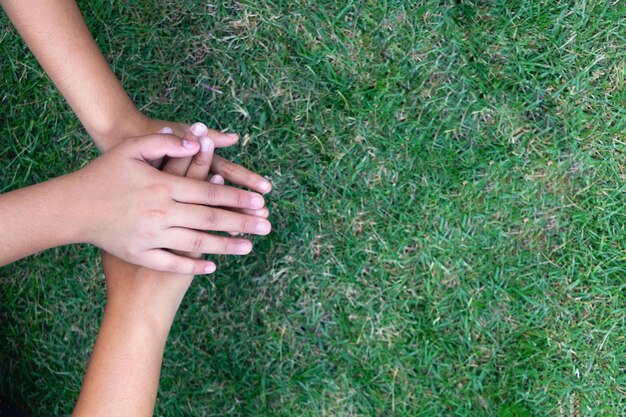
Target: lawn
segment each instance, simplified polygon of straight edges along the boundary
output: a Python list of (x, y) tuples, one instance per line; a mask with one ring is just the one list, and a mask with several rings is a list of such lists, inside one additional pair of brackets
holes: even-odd
[[(156, 414), (166, 416), (625, 416), (626, 408), (626, 2), (620, 0), (416, 1), (243, 0), (239, 1), (130, 2), (97, 0), (79, 3), (99, 45), (134, 101), (151, 117), (200, 122), (241, 133), (242, 143), (222, 154), (272, 179), (275, 189), (268, 198), (274, 229), (270, 236), (255, 239), (255, 253), (243, 258), (217, 257), (218, 273), (195, 280), (181, 307), (166, 349)], [(104, 284), (97, 248), (74, 246), (50, 250), (0, 269), (0, 394), (42, 416), (70, 414), (77, 397), (104, 306)], [(98, 155), (90, 139), (3, 15), (0, 19), (0, 193), (76, 170)]]

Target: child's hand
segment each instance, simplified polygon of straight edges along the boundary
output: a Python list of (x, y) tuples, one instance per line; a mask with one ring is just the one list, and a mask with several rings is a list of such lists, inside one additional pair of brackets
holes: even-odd
[[(180, 303), (193, 278), (192, 274), (177, 274), (169, 272), (161, 272), (131, 264), (103, 251), (102, 258), (107, 285), (107, 308), (119, 310), (138, 309), (131, 315), (152, 315), (159, 318), (157, 322), (166, 324), (171, 322)], [(207, 178), (214, 151), (214, 144), (208, 137), (192, 138), (200, 143), (200, 151), (192, 158), (184, 158), (185, 163), (180, 164), (181, 158), (172, 159), (166, 164), (183, 172), (180, 176), (203, 181)], [(177, 252), (181, 255), (200, 259), (201, 253), (183, 252)], [(247, 239), (238, 239), (240, 245), (252, 245)], [(159, 133), (170, 134), (171, 130), (164, 127)], [(211, 269), (215, 270), (215, 265), (211, 261)]]
[[(164, 128), (171, 129), (172, 133), (181, 138), (189, 137), (191, 132), (197, 137), (208, 136), (213, 142), (216, 148), (228, 147), (238, 142), (238, 135), (233, 133), (224, 133), (208, 128), (201, 123), (197, 123), (190, 125), (182, 123), (168, 122), (150, 118), (140, 114), (140, 121), (133, 120), (132, 127), (127, 129), (127, 133), (125, 137), (157, 133)], [(215, 155), (210, 168), (210, 173), (214, 175), (219, 175), (229, 182), (265, 194), (271, 191), (271, 183), (261, 176), (237, 164)], [(182, 158), (174, 165), (181, 166), (189, 165), (191, 158)]]
[(161, 134), (129, 139), (112, 149), (85, 168), (70, 175), (81, 192), (77, 197), (81, 212), (87, 223), (84, 227), (85, 240), (129, 262), (159, 270), (189, 274), (200, 274), (213, 272), (215, 264), (174, 254), (164, 249), (205, 253), (228, 254), (248, 254), (252, 244), (246, 240), (208, 234), (201, 230), (231, 231), (265, 235), (272, 229), (267, 220), (256, 216), (214, 207), (224, 207), (255, 212), (264, 208), (264, 200), (261, 195), (221, 185), (211, 184), (199, 179), (182, 178), (158, 171), (148, 163), (153, 160), (168, 156), (174, 158), (189, 157), (198, 152), (199, 144), (188, 141), (181, 141), (174, 136)]

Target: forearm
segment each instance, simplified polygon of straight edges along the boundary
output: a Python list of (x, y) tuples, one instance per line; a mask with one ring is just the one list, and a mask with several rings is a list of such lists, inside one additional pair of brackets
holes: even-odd
[(76, 204), (80, 192), (72, 184), (74, 179), (69, 176), (63, 176), (56, 179), (0, 195), (0, 228), (2, 235), (0, 242), (0, 266), (45, 249), (77, 242), (82, 233), (81, 229), (84, 223), (76, 208)]
[(137, 124), (144, 123), (145, 119), (137, 109), (106, 62), (89, 31), (74, 0), (0, 0), (0, 3), (32, 52), (70, 105), (100, 149), (107, 150), (126, 137), (133, 135), (125, 129), (137, 129)]
[(74, 416), (152, 416), (155, 404), (162, 358), (167, 336), (182, 298), (193, 277), (156, 272), (127, 263), (104, 253), (103, 262), (107, 283), (107, 304), (101, 328), (99, 332), (79, 398), (74, 412)]
[(100, 331), (98, 335), (78, 401), (73, 416), (130, 416), (134, 417), (152, 416), (157, 393), (161, 364), (169, 326), (155, 325), (154, 321), (133, 316), (132, 311), (117, 311), (107, 306)]

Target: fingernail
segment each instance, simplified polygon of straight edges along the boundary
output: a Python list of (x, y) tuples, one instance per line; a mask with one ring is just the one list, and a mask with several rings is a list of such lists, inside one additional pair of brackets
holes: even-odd
[(196, 147), (196, 142), (189, 141), (184, 139), (182, 143), (185, 148), (192, 149)]
[(209, 263), (205, 268), (205, 272), (207, 273), (211, 273), (215, 272), (216, 268), (216, 265), (213, 263)]
[(173, 134), (174, 132), (172, 128), (168, 127), (164, 127), (158, 131), (160, 132), (158, 133), (167, 134)]
[(234, 139), (238, 138), (238, 134), (232, 133), (227, 133), (226, 136), (232, 139)]
[(238, 253), (249, 253), (251, 250), (251, 246), (252, 246), (250, 242), (242, 242), (238, 244), (237, 243), (236, 249)]
[(262, 234), (267, 234), (269, 233), (271, 229), (271, 225), (269, 222), (265, 221), (257, 224), (256, 229), (257, 233)]
[(206, 135), (207, 131), (208, 133), (208, 128), (202, 123), (197, 122), (193, 124), (190, 129), (191, 133), (195, 135), (196, 136), (201, 136)]
[(262, 191), (267, 192), (271, 189), (271, 185), (269, 182), (265, 181), (260, 183), (259, 182), (259, 187)]
[(200, 148), (201, 152), (209, 152), (209, 151), (211, 147), (212, 143), (211, 139), (205, 136), (200, 139)]
[(250, 202), (254, 209), (255, 208), (262, 208), (264, 205), (264, 200), (262, 197), (258, 197), (256, 196), (251, 198)]
[(216, 174), (209, 180), (211, 184), (222, 185), (224, 184), (224, 180), (222, 176), (218, 174)]

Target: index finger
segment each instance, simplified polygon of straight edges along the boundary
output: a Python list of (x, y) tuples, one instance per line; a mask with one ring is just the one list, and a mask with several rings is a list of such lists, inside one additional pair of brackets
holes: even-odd
[(176, 177), (170, 176), (169, 180), (172, 184), (171, 197), (178, 202), (204, 205), (251, 209), (260, 209), (264, 207), (265, 203), (263, 196), (257, 193), (246, 191), (229, 186), (212, 184), (202, 180), (198, 180), (184, 177)]

